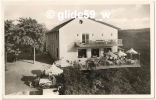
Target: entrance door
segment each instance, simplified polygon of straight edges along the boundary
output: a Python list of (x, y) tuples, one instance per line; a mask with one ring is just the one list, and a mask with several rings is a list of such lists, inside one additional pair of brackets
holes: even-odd
[(91, 52), (91, 56), (94, 57), (99, 57), (99, 49), (92, 49)]

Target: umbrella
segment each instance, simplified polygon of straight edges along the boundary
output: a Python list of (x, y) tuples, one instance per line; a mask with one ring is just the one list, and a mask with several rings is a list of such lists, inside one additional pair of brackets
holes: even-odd
[(63, 70), (59, 68), (53, 64), (50, 68), (46, 70), (47, 75), (49, 73), (50, 73), (54, 75), (58, 75), (64, 72), (63, 71)]
[(120, 51), (116, 54), (120, 57), (128, 56), (127, 55), (127, 54), (121, 51)]
[(127, 53), (132, 54), (138, 54), (138, 52), (133, 49), (132, 47), (131, 49), (127, 51)]
[(116, 56), (113, 52), (110, 51), (107, 53), (106, 54), (114, 58), (117, 58), (117, 54)]
[(133, 59), (132, 55), (137, 54), (139, 53), (132, 48), (126, 52), (129, 53), (131, 57), (131, 59)]

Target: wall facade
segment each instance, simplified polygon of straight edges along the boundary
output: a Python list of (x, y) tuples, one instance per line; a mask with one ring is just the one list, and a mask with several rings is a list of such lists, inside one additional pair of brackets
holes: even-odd
[(47, 40), (46, 46), (47, 44), (47, 49), (52, 58), (56, 60), (57, 59), (59, 59), (59, 31), (54, 31), (56, 32), (49, 32), (46, 37), (47, 37), (47, 38), (46, 42)]
[[(75, 42), (81, 42), (82, 40), (82, 34), (89, 34), (89, 40), (95, 41), (98, 40), (103, 40), (118, 39), (118, 30), (109, 26), (93, 21), (89, 19), (79, 19), (75, 19), (61, 28), (60, 27), (59, 34), (60, 32), (59, 38), (60, 56), (60, 58), (68, 59), (70, 60), (74, 60), (78, 58), (78, 48), (75, 48)], [(89, 57), (91, 56), (90, 51), (91, 53), (91, 49), (88, 48), (87, 51), (87, 57)], [(117, 52), (117, 46), (114, 46), (110, 48), (112, 48), (113, 52)], [(80, 20), (81, 20), (82, 23), (80, 23)], [(100, 52), (102, 52), (101, 50), (100, 48)]]

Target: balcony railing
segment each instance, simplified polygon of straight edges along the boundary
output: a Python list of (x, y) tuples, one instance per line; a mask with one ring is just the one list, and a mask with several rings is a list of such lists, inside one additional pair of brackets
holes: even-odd
[(85, 41), (87, 42), (83, 43), (79, 41), (75, 42), (75, 45), (78, 47), (98, 47), (111, 46), (123, 46), (122, 41), (122, 39), (115, 39), (113, 40), (98, 40), (94, 41), (90, 40), (91, 41)]

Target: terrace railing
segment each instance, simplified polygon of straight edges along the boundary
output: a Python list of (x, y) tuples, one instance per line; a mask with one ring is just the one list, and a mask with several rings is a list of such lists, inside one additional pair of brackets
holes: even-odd
[(122, 39), (113, 39), (109, 40), (97, 40), (93, 41), (91, 40), (87, 41), (84, 43), (83, 43), (79, 41), (75, 42), (75, 45), (78, 47), (97, 47), (110, 46), (123, 46), (122, 41)]
[(135, 60), (127, 59), (123, 60), (119, 60), (119, 58), (117, 62), (115, 61), (111, 61), (105, 58), (106, 57), (101, 57), (99, 58), (93, 58), (89, 59), (86, 61), (86, 65), (85, 66), (81, 66), (81, 70), (95, 70), (104, 69), (115, 68), (119, 68), (134, 67), (141, 67), (140, 62), (141, 61), (137, 59)]

